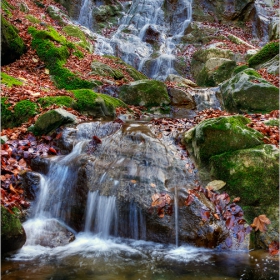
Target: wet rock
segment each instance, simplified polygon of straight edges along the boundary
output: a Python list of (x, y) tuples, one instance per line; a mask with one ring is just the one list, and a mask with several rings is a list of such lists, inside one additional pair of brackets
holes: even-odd
[(176, 88), (170, 87), (169, 89), (168, 87), (168, 92), (171, 98), (171, 105), (176, 105), (183, 106), (188, 109), (195, 109), (196, 105), (192, 96), (186, 89), (186, 91)]
[(26, 46), (25, 46), (23, 41), (19, 35), (18, 34), (18, 30), (1, 15), (1, 59), (2, 65), (5, 65), (13, 62), (26, 52)]
[[(60, 246), (64, 246), (75, 240), (75, 235), (68, 229), (62, 224), (58, 221), (54, 219), (49, 219), (47, 220), (38, 220), (38, 222), (31, 220), (27, 221), (24, 225), (26, 232), (29, 237), (28, 242), (29, 245), (40, 245), (46, 247), (54, 248)], [(35, 235), (37, 231), (38, 235)]]
[(26, 241), (26, 234), (24, 229), (21, 224), (19, 219), (16, 214), (20, 211), (16, 208), (14, 208), (14, 214), (10, 213), (4, 206), (1, 206), (1, 253), (3, 254), (20, 249), (25, 243)]
[(279, 89), (262, 78), (257, 72), (252, 69), (246, 69), (220, 85), (220, 91), (221, 97), (223, 101), (223, 105), (225, 109), (231, 112), (249, 111), (250, 112), (269, 112), (273, 110), (277, 110), (279, 107)]
[(37, 120), (34, 125), (31, 129), (34, 134), (37, 135), (45, 135), (49, 133), (62, 125), (76, 122), (76, 116), (70, 113), (63, 109), (59, 108), (59, 109), (52, 110), (40, 116)]
[(144, 106), (148, 108), (155, 106), (162, 106), (170, 104), (170, 99), (168, 95), (167, 89), (164, 83), (159, 81), (151, 80), (142, 80), (138, 81), (132, 82), (127, 85), (120, 86), (119, 98), (125, 102), (130, 105)]
[(221, 154), (225, 152), (230, 152), (241, 149), (253, 147), (261, 144), (262, 134), (246, 126), (250, 121), (246, 118), (242, 116), (231, 116), (229, 117), (222, 117), (210, 119), (203, 121), (193, 128), (188, 131), (184, 134), (183, 142), (187, 145), (188, 149), (193, 153), (198, 163), (207, 163), (212, 156)]
[(25, 198), (30, 201), (34, 201), (36, 199), (38, 192), (40, 188), (40, 176), (38, 173), (32, 172), (25, 172), (25, 173), (21, 175), (22, 179), (22, 188), (24, 189), (25, 193)]

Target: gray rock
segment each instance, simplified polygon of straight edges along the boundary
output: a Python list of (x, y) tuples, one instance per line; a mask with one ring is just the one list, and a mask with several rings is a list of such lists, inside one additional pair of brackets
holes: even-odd
[(257, 66), (257, 69), (266, 68), (267, 72), (271, 74), (278, 75), (279, 75), (279, 55), (276, 55), (276, 56), (267, 62), (263, 64)]
[(269, 112), (273, 110), (277, 110), (279, 107), (279, 89), (262, 78), (255, 70), (251, 69), (246, 69), (233, 77), (229, 80), (225, 82), (220, 85), (220, 91), (221, 97), (223, 101), (223, 105), (225, 109), (231, 112), (249, 111), (250, 112), (262, 112), (264, 111)]
[(64, 124), (74, 123), (78, 122), (76, 116), (72, 114), (61, 108), (58, 109), (52, 110), (40, 116), (37, 120), (34, 125), (30, 130), (36, 135), (41, 135), (50, 133), (50, 132)]
[(177, 88), (170, 87), (169, 89), (168, 87), (168, 91), (171, 98), (171, 105), (174, 105), (183, 106), (188, 109), (195, 109), (196, 105), (194, 99), (190, 93), (186, 90), (185, 91)]
[(169, 74), (166, 79), (165, 81), (168, 82), (173, 82), (177, 84), (178, 86), (189, 87), (197, 87), (197, 85), (192, 81), (188, 79), (186, 79), (180, 76), (173, 74)]

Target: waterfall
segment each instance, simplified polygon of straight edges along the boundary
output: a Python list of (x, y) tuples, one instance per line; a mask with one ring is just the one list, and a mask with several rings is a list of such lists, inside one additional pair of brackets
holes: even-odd
[(178, 217), (178, 193), (177, 186), (175, 186), (175, 194), (174, 198), (175, 214), (175, 242), (177, 248), (179, 245), (179, 234)]
[[(176, 46), (179, 42), (191, 20), (192, 16), (192, 0), (177, 0), (176, 7), (169, 19), (166, 19), (166, 1), (162, 0), (138, 0), (132, 2), (131, 7), (119, 21), (120, 23), (118, 29), (111, 38), (106, 38), (96, 33), (97, 39), (95, 47), (95, 53), (101, 55), (105, 54), (118, 56), (126, 62), (153, 79), (164, 80), (170, 74), (178, 74), (174, 64), (176, 60)], [(84, 0), (82, 6), (79, 17), (78, 22), (82, 25), (89, 27), (93, 23), (88, 21), (89, 15), (92, 15), (92, 6), (89, 5), (90, 0)], [(153, 42), (149, 42), (149, 40), (144, 37), (149, 36), (150, 31), (153, 33), (152, 38)]]
[(93, 192), (89, 192), (87, 202), (86, 215), (85, 228), (85, 232), (89, 232), (93, 231), (93, 232), (98, 234), (102, 239), (107, 239), (111, 233), (115, 235), (117, 234), (117, 221), (116, 198), (112, 196), (107, 197), (99, 195), (98, 191)]

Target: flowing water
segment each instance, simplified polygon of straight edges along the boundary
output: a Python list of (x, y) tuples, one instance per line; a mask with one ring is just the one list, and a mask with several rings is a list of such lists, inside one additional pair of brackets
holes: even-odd
[[(192, 19), (192, 0), (178, 0), (173, 11), (172, 16), (166, 16), (166, 10), (174, 8), (173, 6), (165, 6), (167, 2), (163, 0), (138, 0), (132, 2), (130, 7), (119, 21), (118, 28), (111, 38), (106, 38), (96, 33), (97, 41), (95, 45), (95, 53), (102, 55), (106, 54), (118, 56), (126, 62), (153, 79), (163, 80), (170, 74), (178, 74), (175, 65), (177, 48), (176, 47)], [(92, 1), (84, 0), (81, 7), (78, 23), (94, 30), (94, 25), (89, 17), (93, 9)]]
[[(85, 153), (89, 140), (84, 140), (94, 131), (98, 136), (103, 135), (103, 143), (106, 147), (110, 142), (106, 142), (106, 135), (113, 134), (108, 139), (116, 139), (119, 125), (93, 123), (88, 125), (84, 124), (80, 125), (82, 129), (76, 131), (77, 143), (70, 154), (66, 156), (51, 157), (47, 174), (40, 174), (41, 181), (40, 192), (32, 208), (31, 218), (23, 224), (27, 235), (27, 241), (23, 248), (2, 260), (2, 279), (50, 279), (54, 280), (69, 279), (93, 279), (97, 280), (112, 279), (116, 280), (129, 279), (133, 280), (146, 279), (206, 279), (278, 279), (279, 270), (278, 262), (263, 251), (236, 251), (226, 252), (195, 247), (180, 242), (178, 231), (180, 217), (178, 209), (178, 191), (175, 187), (175, 218), (174, 225), (176, 229), (175, 240), (170, 240), (172, 244), (163, 244), (147, 241), (146, 217), (135, 201), (130, 201), (126, 206), (127, 210), (120, 212), (116, 195), (101, 195), (100, 190), (88, 191), (85, 212), (85, 218), (82, 222), (82, 230), (77, 232), (71, 228), (70, 210), (75, 204), (75, 198), (74, 191), (77, 186), (77, 171), (76, 164)], [(110, 176), (109, 171), (104, 170), (94, 183), (103, 185)], [(141, 126), (137, 127), (134, 123), (121, 131), (127, 135), (129, 130), (139, 130)], [(119, 231), (126, 232), (127, 238), (119, 237)], [(63, 243), (60, 233), (65, 235), (68, 241)], [(113, 186), (118, 187), (120, 183), (112, 180)]]

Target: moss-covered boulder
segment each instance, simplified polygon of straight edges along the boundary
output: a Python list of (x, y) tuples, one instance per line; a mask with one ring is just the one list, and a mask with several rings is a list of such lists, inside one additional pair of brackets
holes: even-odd
[(26, 236), (25, 232), (17, 215), (18, 209), (14, 208), (14, 210), (13, 208), (14, 214), (10, 213), (4, 206), (1, 206), (1, 253), (4, 254), (8, 252), (14, 251), (19, 249), (25, 244), (26, 240)]
[(130, 65), (124, 62), (124, 61), (117, 57), (110, 55), (104, 55), (104, 57), (109, 58), (114, 61), (117, 65), (121, 65), (121, 67), (120, 68), (127, 72), (130, 76), (135, 81), (146, 79), (147, 79), (147, 76), (140, 72)]
[(253, 68), (260, 64), (264, 63), (268, 61), (274, 57), (278, 54), (279, 54), (279, 43), (278, 41), (276, 42), (271, 42), (265, 45), (258, 53), (253, 56), (248, 60), (249, 66)]
[(225, 109), (231, 112), (238, 112), (242, 111), (253, 112), (268, 112), (279, 109), (279, 89), (270, 83), (265, 80), (254, 70), (249, 68), (239, 73), (227, 81), (226, 81), (220, 85), (220, 92), (223, 103)]
[(44, 114), (39, 117), (35, 123), (30, 129), (34, 134), (35, 135), (45, 135), (51, 132), (55, 129), (65, 124), (74, 123), (77, 121), (75, 116), (72, 114), (63, 109), (59, 108), (60, 109), (51, 110)]
[(256, 69), (260, 69), (264, 68), (266, 69), (268, 73), (276, 75), (279, 75), (279, 54), (278, 54), (270, 60), (257, 66)]
[(74, 103), (76, 102), (74, 99), (74, 98), (67, 96), (46, 96), (48, 97), (43, 97), (38, 99), (38, 103), (44, 108), (55, 104), (55, 105), (68, 107), (69, 108), (74, 107)]
[(76, 100), (76, 103), (74, 103), (73, 108), (82, 113), (91, 116), (101, 118), (111, 118), (115, 117), (115, 109), (118, 107), (128, 107), (125, 103), (118, 99), (104, 94), (96, 93), (91, 90), (83, 89), (81, 90), (76, 90), (72, 91), (74, 96)]
[(229, 152), (214, 156), (210, 158), (211, 175), (215, 179), (223, 180), (227, 183), (224, 190), (232, 196), (241, 198), (239, 204), (243, 207), (246, 219), (248, 223), (252, 223), (254, 218), (264, 213), (272, 222), (267, 231), (263, 233), (252, 234), (255, 238), (253, 245), (258, 247), (267, 248), (270, 243), (279, 239), (279, 155), (279, 151), (275, 146), (264, 144), (253, 148), (238, 150), (233, 152)]
[(18, 126), (19, 126), (23, 123), (29, 120), (29, 118), (34, 116), (35, 114), (36, 116), (38, 106), (34, 103), (28, 100), (23, 100), (17, 103), (14, 107), (13, 111), (9, 110), (9, 108), (11, 105), (7, 99), (8, 98), (1, 98), (1, 124), (2, 128), (12, 128)]
[(206, 61), (204, 68), (199, 72), (196, 78), (196, 81), (199, 86), (215, 86), (224, 81), (230, 78), (233, 72), (233, 71), (236, 67), (237, 66), (235, 61), (229, 59), (223, 58), (210, 58), (210, 59)]
[(144, 106), (148, 108), (155, 106), (165, 106), (170, 104), (170, 98), (168, 95), (167, 88), (164, 83), (159, 81), (151, 80), (145, 79), (147, 80), (143, 80), (132, 82), (126, 85), (121, 86), (120, 89), (119, 98), (125, 102), (126, 104), (140, 106)]
[(94, 61), (93, 63), (92, 61), (91, 67), (92, 71), (91, 74), (98, 75), (106, 77), (108, 76), (114, 78), (115, 80), (119, 80), (125, 77), (121, 70), (115, 69), (106, 64), (102, 63), (98, 61)]
[(205, 66), (205, 63), (209, 60), (213, 58), (219, 58), (228, 59), (232, 60), (234, 58), (234, 54), (229, 50), (214, 48), (211, 48), (207, 49), (201, 49), (195, 52), (193, 55), (191, 63), (191, 73), (196, 80), (198, 76)]
[(204, 120), (196, 126), (185, 133), (183, 139), (184, 144), (186, 144), (187, 148), (191, 151), (199, 164), (208, 163), (210, 158), (215, 155), (218, 155), (227, 152), (231, 152), (242, 149), (254, 147), (261, 144), (262, 142), (263, 135), (257, 131), (247, 127), (246, 125), (251, 121), (243, 116), (227, 116), (225, 117), (221, 117)]
[(18, 34), (18, 30), (1, 15), (1, 61), (2, 65), (5, 65), (13, 62), (26, 52), (26, 47), (22, 39)]

